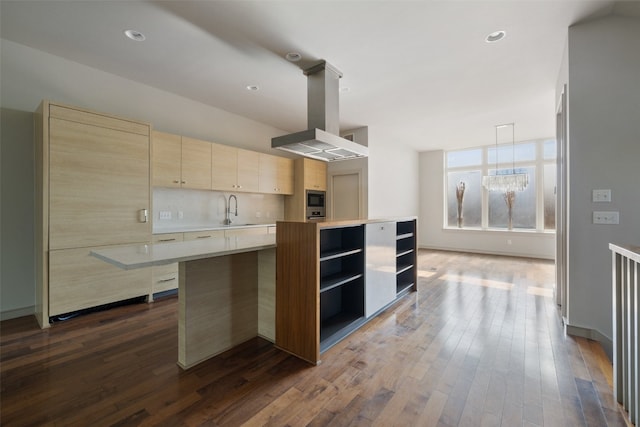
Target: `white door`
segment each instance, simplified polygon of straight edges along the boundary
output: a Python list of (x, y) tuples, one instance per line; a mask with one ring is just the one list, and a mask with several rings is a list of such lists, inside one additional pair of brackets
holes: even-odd
[(361, 218), (360, 173), (349, 173), (347, 174), (332, 175), (331, 186), (331, 218), (334, 220), (357, 219)]

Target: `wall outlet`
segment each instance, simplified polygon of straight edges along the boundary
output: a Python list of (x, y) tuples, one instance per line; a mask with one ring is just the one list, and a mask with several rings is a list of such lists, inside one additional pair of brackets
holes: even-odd
[(162, 220), (170, 220), (172, 217), (172, 212), (170, 211), (160, 211), (159, 214), (159, 219)]
[(593, 211), (593, 224), (619, 224), (619, 211)]
[(611, 202), (611, 190), (609, 189), (598, 189), (596, 190), (592, 190), (592, 202)]

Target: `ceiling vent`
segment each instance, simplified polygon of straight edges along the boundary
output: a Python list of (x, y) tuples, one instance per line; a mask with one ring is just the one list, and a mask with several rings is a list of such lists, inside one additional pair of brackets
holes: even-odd
[(364, 157), (368, 157), (368, 147), (346, 139), (339, 136), (339, 80), (342, 76), (341, 72), (323, 60), (302, 72), (307, 76), (308, 104), (308, 130), (272, 138), (272, 147), (319, 160), (328, 161), (337, 161)]

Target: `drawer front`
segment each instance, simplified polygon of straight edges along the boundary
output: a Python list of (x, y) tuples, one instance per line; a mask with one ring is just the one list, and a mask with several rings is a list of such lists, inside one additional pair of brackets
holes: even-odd
[(178, 288), (178, 263), (173, 263), (171, 264), (152, 267), (152, 293), (156, 293)]
[(225, 237), (224, 230), (209, 230), (211, 231), (188, 232), (184, 232), (184, 241), (199, 239), (212, 238), (220, 238)]
[(163, 234), (156, 234), (152, 236), (152, 243), (156, 244), (159, 243), (168, 243), (179, 242), (183, 241), (184, 237), (183, 238), (183, 233), (167, 233)]

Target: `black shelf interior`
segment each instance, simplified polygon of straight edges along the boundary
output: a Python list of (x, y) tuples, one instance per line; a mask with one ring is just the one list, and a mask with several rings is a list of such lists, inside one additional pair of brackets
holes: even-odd
[(320, 261), (326, 261), (346, 256), (352, 255), (358, 253), (363, 252), (363, 248), (357, 248), (355, 249), (349, 249), (343, 250), (345, 249), (336, 250), (329, 252), (324, 252), (320, 258)]
[(416, 275), (416, 225), (414, 220), (397, 222), (396, 235), (396, 292), (398, 295), (408, 290), (415, 285)]
[[(347, 281), (330, 287), (329, 286), (320, 293), (320, 339), (321, 351), (327, 349), (361, 325), (364, 320), (364, 279), (363, 274), (356, 272), (354, 277)], [(326, 281), (321, 280), (321, 287)], [(330, 276), (328, 276), (326, 282), (329, 283)]]
[(399, 258), (409, 254), (413, 253), (413, 249), (409, 249), (409, 250), (398, 251), (396, 255), (397, 258)]
[(410, 266), (410, 268), (406, 269), (401, 272), (397, 274), (396, 293), (400, 293), (414, 285), (415, 275), (415, 271), (413, 266)]
[(320, 292), (325, 292), (330, 290), (336, 287), (344, 285), (350, 282), (358, 279), (363, 277), (363, 274), (359, 273), (338, 273), (333, 275), (325, 277), (321, 282), (320, 288)]
[(364, 225), (350, 227), (330, 228), (320, 230), (320, 259), (322, 260), (328, 257), (339, 255), (340, 253), (347, 252), (354, 250), (362, 250), (364, 246)]
[(414, 234), (415, 232), (415, 222), (414, 220), (411, 220), (407, 221), (401, 221), (397, 222), (397, 233), (395, 233), (399, 236), (402, 236), (406, 234)]

